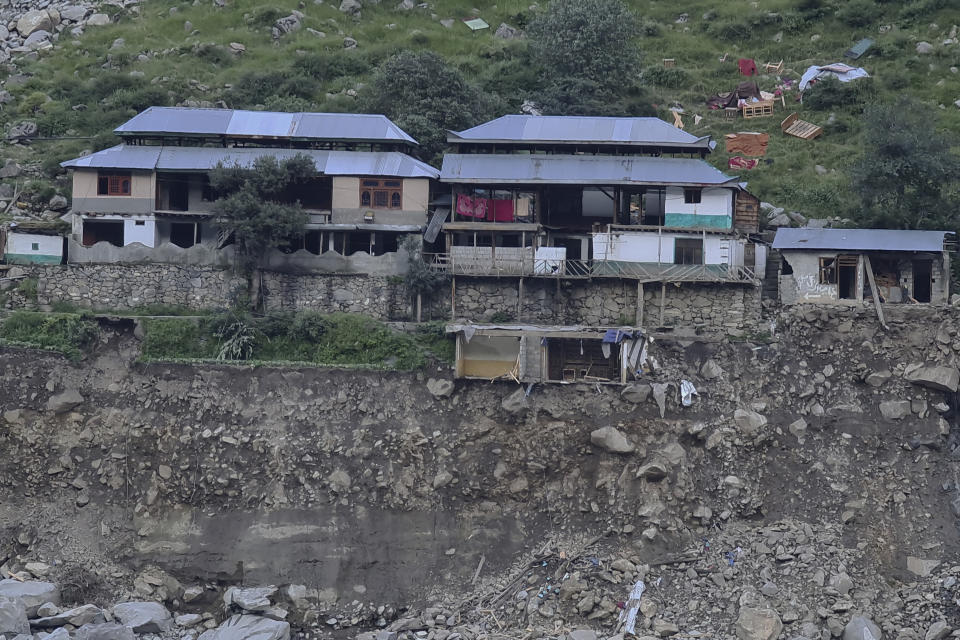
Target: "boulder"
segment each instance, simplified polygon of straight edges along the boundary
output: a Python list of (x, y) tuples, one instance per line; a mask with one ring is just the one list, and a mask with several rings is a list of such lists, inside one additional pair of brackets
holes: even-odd
[(897, 420), (902, 418), (911, 414), (911, 403), (907, 400), (888, 400), (880, 403), (879, 408), (881, 415), (888, 420)]
[(38, 30), (50, 31), (54, 28), (55, 24), (50, 15), (46, 10), (32, 10), (23, 14), (16, 23), (16, 27), (21, 37), (26, 38)]
[(642, 384), (631, 384), (626, 386), (621, 392), (621, 398), (625, 401), (638, 404), (646, 401), (650, 396), (652, 389), (650, 385), (641, 383)]
[(46, 409), (57, 414), (66, 413), (84, 402), (84, 398), (76, 389), (70, 389), (50, 397), (46, 404)]
[(607, 426), (593, 431), (590, 435), (591, 443), (611, 453), (626, 454), (632, 453), (636, 447), (627, 439), (626, 435), (621, 432), (616, 428)]
[(723, 370), (716, 361), (712, 359), (708, 359), (702, 366), (700, 371), (701, 377), (707, 380), (715, 379), (719, 377), (723, 374)]
[(115, 605), (112, 610), (115, 618), (125, 625), (129, 627), (136, 633), (164, 633), (172, 627), (173, 622), (170, 612), (162, 604), (154, 602), (128, 602)]
[(502, 408), (509, 413), (515, 415), (525, 412), (529, 407), (524, 389), (519, 387), (515, 392), (504, 398), (501, 403)]
[(57, 586), (49, 582), (35, 581), (28, 581), (22, 582), (11, 579), (0, 580), (0, 596), (21, 601), (28, 617), (35, 617), (39, 607), (48, 602), (60, 604), (60, 592)]
[(27, 616), (26, 608), (21, 600), (0, 597), (0, 637), (5, 635), (11, 637), (20, 634), (30, 634), (30, 628)]
[(429, 392), (436, 398), (445, 398), (451, 396), (454, 390), (454, 382), (451, 380), (429, 378), (426, 385)]
[(522, 33), (517, 29), (505, 23), (501, 23), (494, 33), (494, 37), (511, 40), (512, 39), (516, 39), (522, 36)]
[(21, 121), (10, 128), (7, 136), (8, 140), (18, 140), (31, 138), (36, 136), (38, 131), (38, 127), (36, 123), (32, 121)]
[(284, 35), (295, 32), (300, 30), (302, 26), (300, 17), (295, 14), (291, 14), (277, 20), (272, 29), (272, 34), (274, 38), (278, 38)]
[(109, 15), (101, 13), (94, 13), (87, 19), (85, 24), (89, 26), (105, 26), (110, 24), (111, 20)]
[(226, 607), (234, 606), (248, 612), (261, 612), (273, 607), (270, 597), (274, 595), (277, 591), (277, 587), (271, 585), (266, 587), (244, 588), (232, 587), (227, 590), (223, 598)]
[(778, 614), (774, 610), (763, 608), (741, 607), (736, 624), (736, 632), (739, 640), (775, 640), (781, 633), (783, 625)]
[(948, 636), (953, 630), (951, 626), (946, 621), (941, 619), (931, 624), (928, 628), (924, 637), (924, 640), (942, 640)]
[(37, 30), (24, 40), (23, 46), (33, 50), (40, 49), (45, 49), (53, 46), (50, 41), (51, 35), (50, 31), (42, 30)]
[(45, 617), (32, 620), (31, 623), (34, 627), (41, 628), (50, 628), (59, 627), (69, 624), (76, 627), (91, 623), (105, 622), (102, 610), (94, 605), (88, 604), (82, 606)]
[(10, 178), (19, 176), (22, 172), (22, 168), (13, 158), (8, 158), (5, 162), (4, 166), (0, 169), (0, 178)]
[(642, 477), (652, 482), (657, 482), (665, 478), (668, 474), (668, 470), (665, 464), (659, 461), (653, 461), (640, 467), (636, 473), (635, 477), (640, 478)]
[(598, 635), (596, 631), (588, 629), (577, 629), (567, 633), (567, 640), (598, 640)]
[(277, 621), (254, 615), (234, 615), (228, 619), (215, 629), (209, 630), (200, 635), (198, 640), (290, 640), (290, 624), (283, 621)]
[(339, 11), (352, 15), (359, 15), (362, 8), (362, 4), (360, 0), (342, 0), (339, 6)]
[(89, 9), (86, 7), (75, 5), (69, 5), (61, 8), (60, 13), (61, 19), (73, 22), (79, 22), (85, 17)]
[(909, 556), (906, 563), (908, 571), (920, 577), (928, 577), (932, 572), (941, 563), (937, 560), (917, 558), (913, 556)]
[(957, 367), (926, 364), (915, 364), (907, 367), (904, 374), (904, 379), (911, 383), (943, 391), (956, 392), (960, 383), (960, 371)]
[(133, 631), (130, 627), (115, 623), (106, 623), (102, 624), (86, 624), (77, 629), (74, 633), (74, 640), (135, 640), (135, 635)]
[(845, 625), (842, 636), (842, 640), (882, 640), (882, 633), (879, 627), (870, 619), (864, 616), (855, 616)]
[(875, 387), (880, 387), (892, 377), (892, 373), (888, 370), (881, 370), (873, 372), (866, 376), (865, 381), (868, 385)]
[(746, 435), (755, 435), (760, 428), (768, 423), (766, 417), (754, 411), (746, 409), (736, 409), (734, 415), (734, 419), (736, 423)]
[(917, 54), (929, 54), (933, 52), (934, 48), (932, 44), (925, 41), (917, 42), (916, 49)]

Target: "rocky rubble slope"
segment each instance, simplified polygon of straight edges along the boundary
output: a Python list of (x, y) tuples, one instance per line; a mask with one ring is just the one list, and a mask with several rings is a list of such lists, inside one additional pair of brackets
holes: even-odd
[[(64, 621), (63, 609), (95, 604), (108, 625), (116, 602), (156, 601), (174, 612), (168, 635), (184, 637), (218, 629), (235, 614), (286, 620), (295, 633), (325, 637), (373, 633), (439, 640), (492, 637), (588, 639), (622, 634), (636, 604), (635, 635), (755, 639), (790, 638), (898, 639), (960, 637), (958, 526), (960, 515), (960, 435), (956, 423), (960, 319), (955, 310), (891, 309), (886, 331), (867, 310), (796, 308), (771, 319), (771, 334), (733, 341), (712, 335), (656, 335), (650, 381), (625, 388), (582, 385), (525, 387), (449, 380), (449, 372), (393, 373), (136, 364), (136, 342), (128, 328), (105, 326), (98, 354), (76, 365), (51, 355), (12, 350), (2, 352), (0, 449), (11, 464), (0, 466), (0, 572), (61, 585), (61, 607), (44, 611)], [(276, 586), (256, 613), (225, 599), (231, 587)], [(692, 381), (698, 392), (688, 408), (677, 397), (680, 380)], [(61, 627), (79, 636), (83, 626), (66, 621)], [(638, 602), (629, 601), (640, 580), (645, 588)]]

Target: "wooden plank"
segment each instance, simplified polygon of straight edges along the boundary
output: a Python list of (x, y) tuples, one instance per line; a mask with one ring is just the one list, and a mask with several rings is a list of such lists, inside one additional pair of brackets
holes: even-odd
[(871, 290), (872, 295), (880, 324), (884, 329), (889, 330), (889, 328), (885, 322), (880, 301), (871, 262), (868, 255), (864, 255), (864, 264)]

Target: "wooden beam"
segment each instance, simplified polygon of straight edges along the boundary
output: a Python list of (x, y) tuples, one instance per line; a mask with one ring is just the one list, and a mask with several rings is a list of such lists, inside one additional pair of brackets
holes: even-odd
[(456, 320), (456, 281), (455, 276), (452, 276), (451, 281), (451, 320)]
[(644, 283), (641, 281), (637, 281), (637, 293), (636, 316), (635, 322), (637, 327), (643, 327), (644, 303)]
[(666, 289), (666, 283), (661, 283), (661, 291), (659, 309), (659, 326), (662, 327), (663, 326), (664, 318), (665, 293)]
[(880, 325), (886, 330), (890, 330), (885, 322), (877, 288), (871, 262), (868, 255), (864, 255), (864, 264), (871, 290)]

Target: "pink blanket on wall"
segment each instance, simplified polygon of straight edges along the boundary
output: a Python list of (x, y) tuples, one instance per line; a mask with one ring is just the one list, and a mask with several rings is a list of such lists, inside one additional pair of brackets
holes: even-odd
[(456, 211), (458, 215), (466, 217), (494, 222), (514, 222), (514, 209), (513, 200), (501, 199), (492, 199), (458, 194)]

